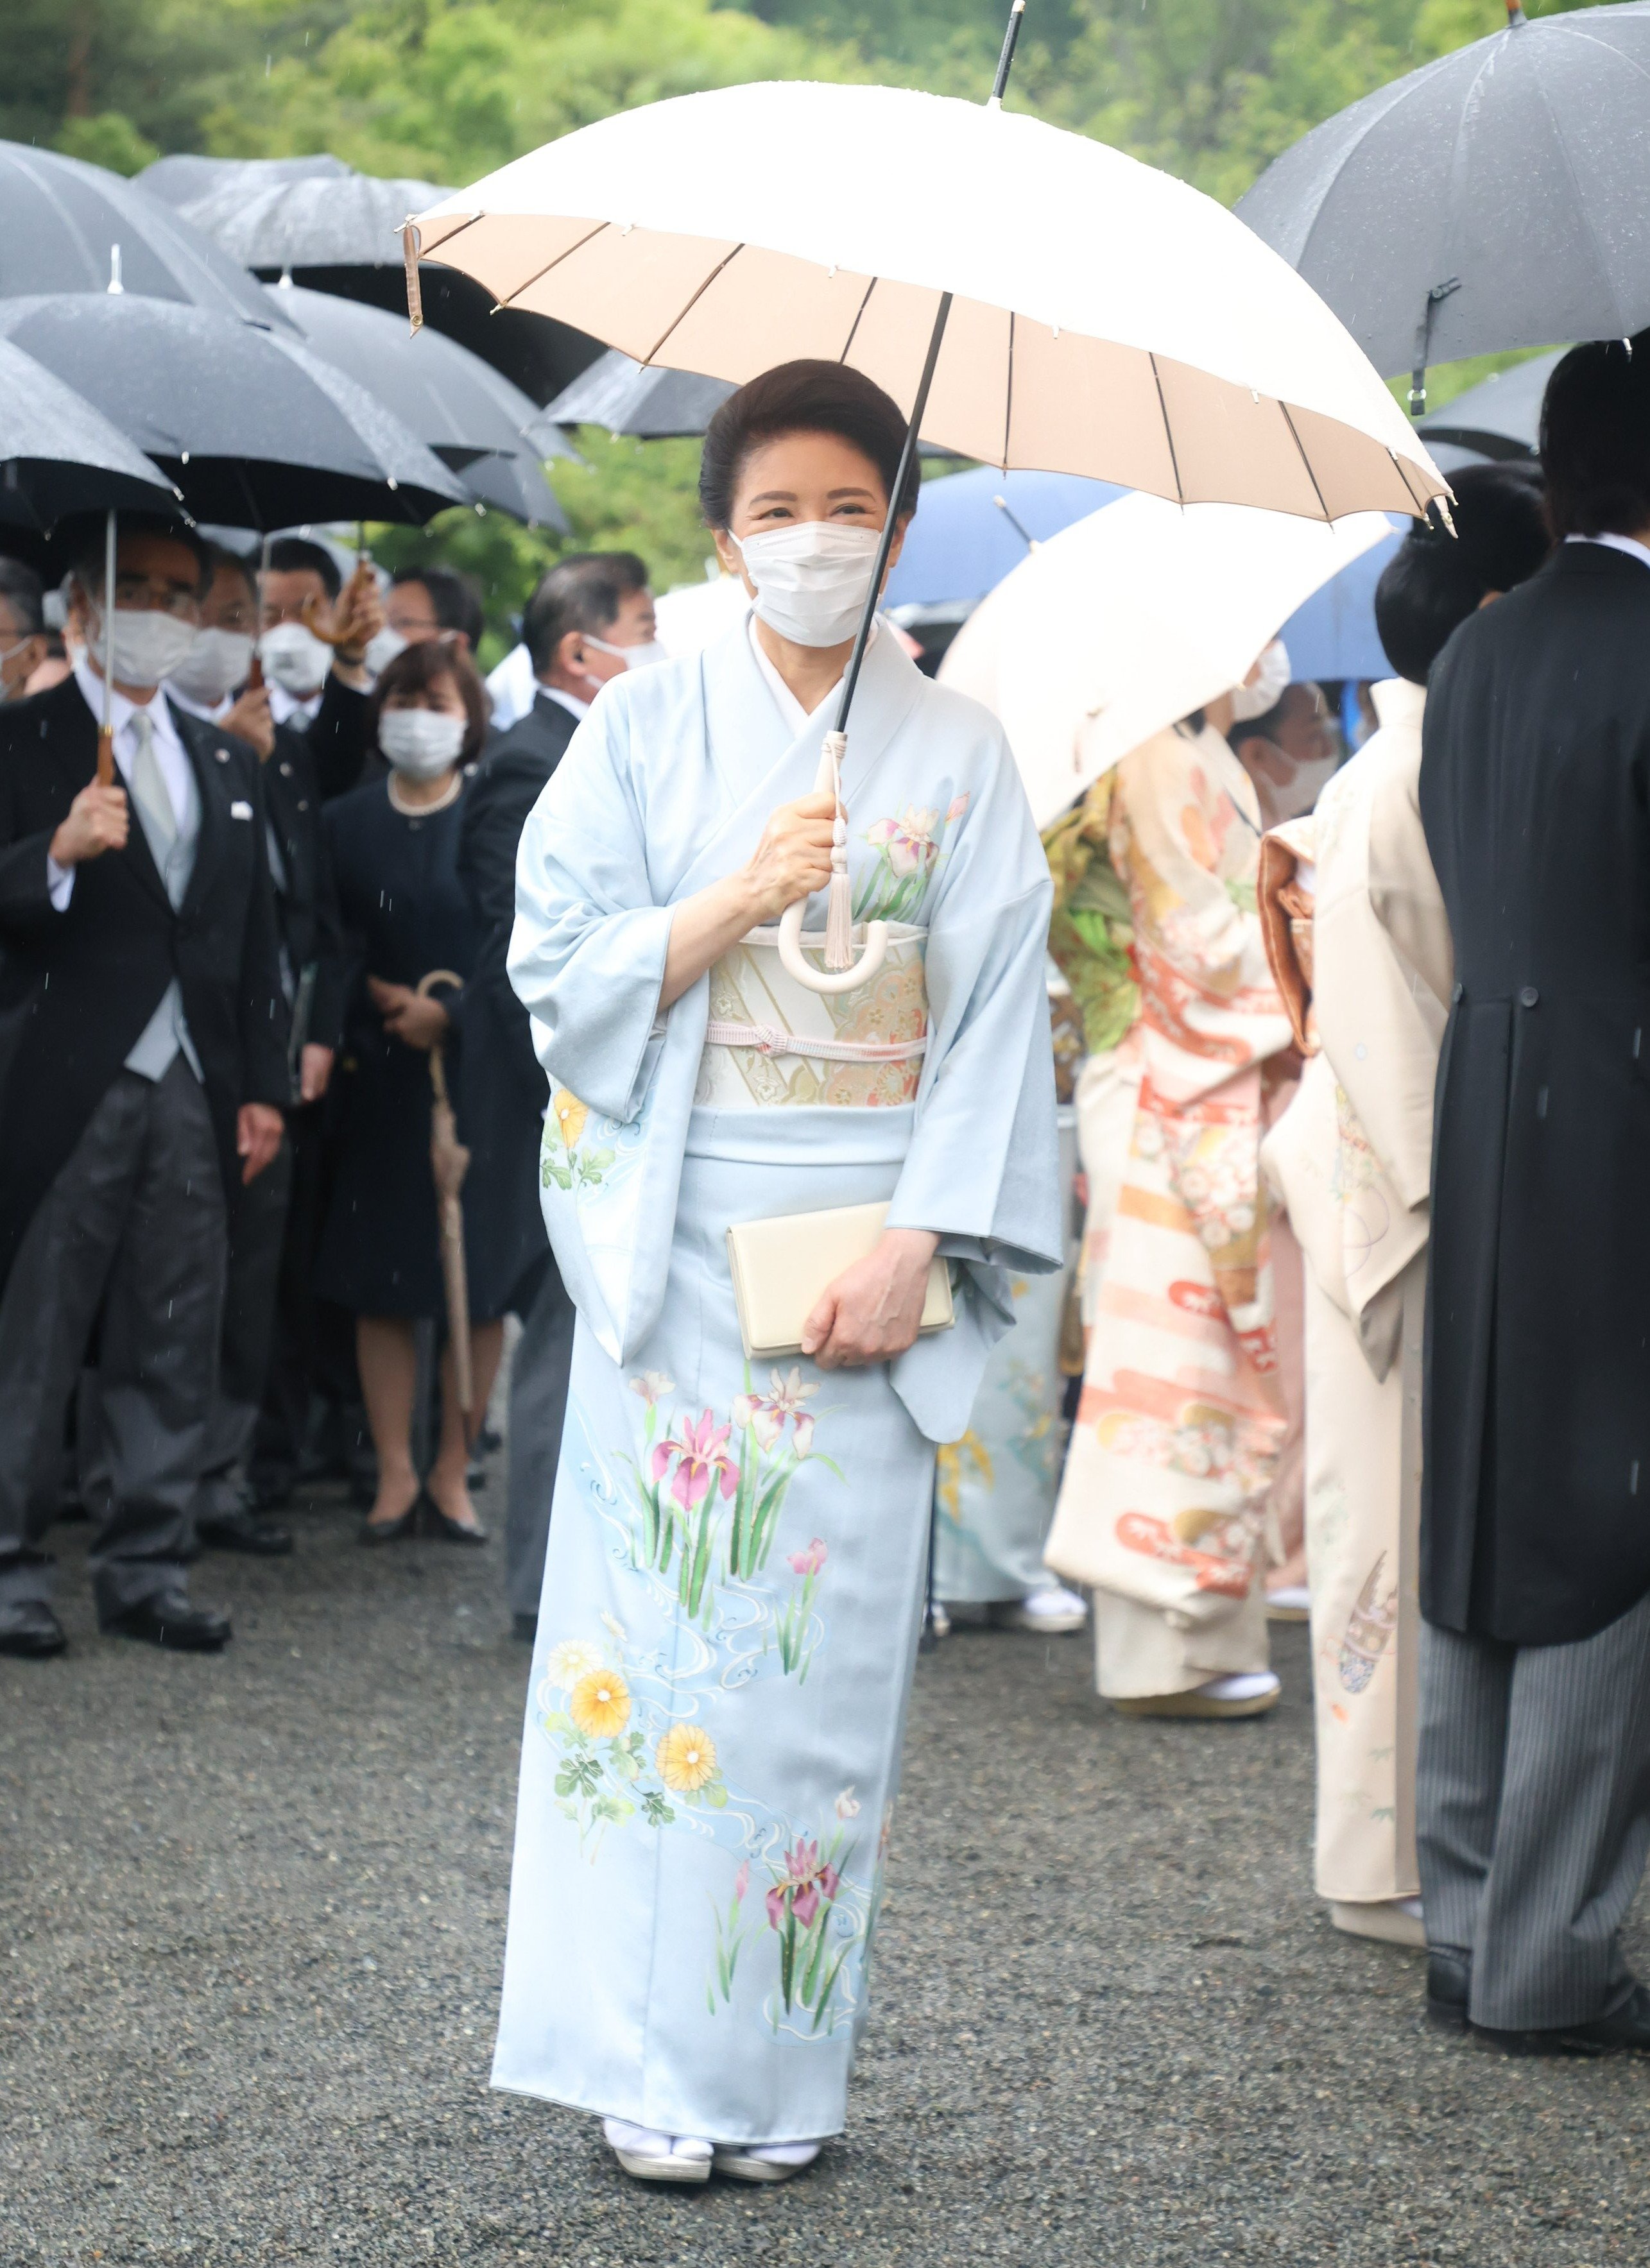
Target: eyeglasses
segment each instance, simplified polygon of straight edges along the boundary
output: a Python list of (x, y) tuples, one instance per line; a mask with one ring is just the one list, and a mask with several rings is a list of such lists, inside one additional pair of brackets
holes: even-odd
[(114, 585), (116, 610), (164, 612), (180, 618), (191, 618), (198, 608), (199, 592), (188, 586), (158, 581), (148, 576), (117, 572)]

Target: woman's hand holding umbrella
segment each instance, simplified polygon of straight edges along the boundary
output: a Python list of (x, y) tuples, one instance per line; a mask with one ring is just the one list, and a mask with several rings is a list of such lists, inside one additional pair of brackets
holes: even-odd
[(444, 1045), (450, 1033), (451, 1020), (445, 1006), (431, 995), (419, 993), (412, 988), (369, 976), (366, 981), (369, 995), (382, 1018), (387, 1031), (408, 1046), (427, 1053)]

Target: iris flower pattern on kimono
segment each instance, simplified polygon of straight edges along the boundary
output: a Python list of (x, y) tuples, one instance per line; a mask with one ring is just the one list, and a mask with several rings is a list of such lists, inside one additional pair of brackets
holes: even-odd
[(1248, 777), (1219, 734), (1179, 727), (1148, 742), (1119, 766), (1111, 806), (1111, 863), (1130, 894), (1142, 1013), (1121, 1050), (1140, 1078), (1132, 1137), (1094, 1306), (1082, 1396), (1048, 1556), (1060, 1572), (1175, 1616), (1180, 1628), (1217, 1622), (1248, 1595), (1263, 1541), (1266, 1496), (1285, 1418), (1271, 1378), (1277, 1365), (1265, 1199), (1258, 1177), (1262, 1064), (1289, 1043), (1290, 1027), (1267, 969), (1256, 906), (1259, 810)]
[[(1049, 878), (1012, 759), (986, 712), (930, 684), (885, 637), (867, 654), (845, 766), (853, 887), (905, 925), (898, 1011), (871, 985), (836, 997), (824, 1028), (851, 1031), (925, 1000), (930, 1044), (909, 1087), (749, 1077), (706, 1026), (734, 989), (784, 1014), (770, 947), (748, 939), (661, 1015), (656, 1010), (673, 903), (748, 860), (772, 807), (811, 791), (826, 717), (792, 735), (740, 629), (702, 656), (618, 679), (599, 696), (524, 832), (511, 968), (552, 1084), (542, 1160), (546, 1223), (579, 1315), (527, 1712), (496, 2083), (657, 2127), (726, 2141), (814, 2139), (839, 2130), (859, 2023), (919, 1617), (935, 1446), (962, 1432), (985, 1359), (1012, 1318), (1009, 1271), (1028, 1278), (1060, 1260), (1051, 1059), (1043, 983)], [(880, 1200), (895, 1225), (935, 1229), (955, 1267), (958, 1324), (890, 1363), (827, 1373), (802, 1359), (752, 1364), (743, 1353), (725, 1243), (733, 1222)]]

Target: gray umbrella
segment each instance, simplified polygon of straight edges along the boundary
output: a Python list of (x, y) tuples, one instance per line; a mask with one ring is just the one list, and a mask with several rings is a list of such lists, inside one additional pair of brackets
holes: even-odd
[(57, 295), (0, 300), (0, 332), (89, 400), (174, 482), (194, 518), (268, 529), (306, 520), (373, 518), (421, 524), (439, 509), (469, 501), (454, 477), (379, 401), (284, 330), (269, 329), (160, 299)]
[(1511, 0), (1507, 28), (1396, 80), (1320, 125), (1275, 161), (1235, 210), (1326, 298), (1383, 374), (1410, 371), (1423, 409), (1425, 366), (1484, 352), (1567, 340), (1631, 335), (1650, 322), (1650, 0), (1581, 9), (1528, 22)]
[(266, 324), (272, 319), (243, 268), (176, 214), (121, 177), (99, 166), (30, 146), (0, 141), (0, 298), (49, 292), (100, 293), (115, 291), (182, 302)]
[(456, 474), (473, 498), (532, 524), (566, 529), (565, 517), (543, 477), (541, 459), (573, 453), (556, 423), (492, 366), (438, 332), (410, 334), (407, 322), (375, 307), (296, 286), (280, 285), (268, 290), (315, 351), (377, 395)]
[(0, 523), (43, 534), (66, 516), (110, 508), (171, 512), (176, 506), (172, 484), (99, 411), (22, 350), (0, 338)]
[(563, 426), (590, 423), (614, 433), (648, 439), (703, 435), (716, 409), (736, 389), (727, 382), (684, 372), (642, 364), (615, 349), (606, 352), (548, 405), (544, 415)]
[(1548, 381), (1566, 349), (1559, 348), (1526, 361), (1465, 391), (1421, 421), (1418, 430), (1425, 436), (1430, 448), (1436, 442), (1474, 451), (1481, 457), (1495, 459), (1522, 458), (1533, 455), (1538, 448), (1541, 410)]
[[(271, 280), (287, 275), (300, 285), (380, 307), (405, 322), (407, 305), (400, 232), (408, 215), (447, 193), (420, 181), (361, 176), (333, 156), (299, 159), (215, 160), (187, 156), (160, 158), (137, 178), (239, 261)], [(423, 270), (425, 320), (431, 328), (454, 338), (542, 404), (601, 352), (597, 342), (565, 325), (520, 309), (496, 310), (490, 292), (453, 270), (428, 263)]]

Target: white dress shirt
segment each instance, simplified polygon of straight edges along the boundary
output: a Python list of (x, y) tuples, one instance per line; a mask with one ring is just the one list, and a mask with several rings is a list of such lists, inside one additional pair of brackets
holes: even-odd
[(1594, 543), (1615, 549), (1640, 562), (1646, 568), (1650, 568), (1650, 548), (1635, 539), (1616, 533), (1604, 533), (1595, 535), (1571, 534), (1565, 539), (1567, 543)]
[(590, 703), (581, 701), (561, 688), (550, 686), (541, 681), (535, 681), (535, 697), (540, 696), (556, 702), (578, 722), (588, 714)]
[[(185, 828), (194, 806), (196, 792), (193, 771), (163, 696), (158, 688), (145, 705), (151, 729), (151, 747), (180, 830)], [(136, 738), (130, 726), (138, 705), (114, 687), (110, 688), (114, 763), (129, 790), (132, 762), (136, 752)], [(75, 661), (73, 674), (95, 723), (102, 724), (104, 681), (91, 667), (83, 652)], [(60, 912), (66, 910), (72, 895), (76, 868), (61, 866), (48, 852), (48, 871), (52, 906)]]
[(277, 725), (296, 723), (296, 727), (301, 730), (312, 722), (319, 713), (325, 690), (324, 685), (316, 688), (312, 694), (299, 697), (270, 678), (267, 682), (272, 721)]

